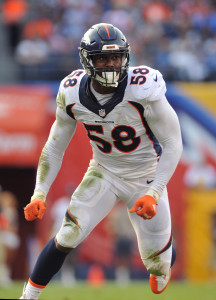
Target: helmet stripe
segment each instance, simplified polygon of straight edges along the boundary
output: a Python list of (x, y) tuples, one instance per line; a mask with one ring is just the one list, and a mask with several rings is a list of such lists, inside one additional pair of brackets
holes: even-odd
[(109, 29), (108, 28), (106, 24), (104, 24), (104, 26), (108, 35), (109, 39), (110, 39)]

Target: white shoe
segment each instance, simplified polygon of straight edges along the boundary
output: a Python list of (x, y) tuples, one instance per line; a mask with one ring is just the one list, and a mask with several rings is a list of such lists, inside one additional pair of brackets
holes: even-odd
[(161, 293), (165, 290), (169, 283), (171, 276), (171, 268), (169, 274), (169, 275), (158, 276), (151, 274), (150, 273), (150, 277), (149, 281), (152, 292), (156, 294), (160, 294)]

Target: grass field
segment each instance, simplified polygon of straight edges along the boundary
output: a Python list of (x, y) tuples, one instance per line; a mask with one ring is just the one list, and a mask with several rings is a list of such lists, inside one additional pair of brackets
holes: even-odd
[[(47, 288), (43, 292), (39, 300), (111, 300), (157, 300), (216, 300), (216, 283), (201, 284), (191, 284), (184, 282), (171, 282), (165, 292), (159, 295), (154, 295), (151, 291), (147, 281), (144, 282), (135, 282), (127, 286), (118, 286), (114, 283), (107, 283), (99, 287), (92, 287), (85, 283), (79, 283), (72, 287), (64, 287), (58, 283), (49, 284)], [(23, 283), (17, 282), (8, 288), (0, 288), (0, 299), (17, 299), (22, 295)]]

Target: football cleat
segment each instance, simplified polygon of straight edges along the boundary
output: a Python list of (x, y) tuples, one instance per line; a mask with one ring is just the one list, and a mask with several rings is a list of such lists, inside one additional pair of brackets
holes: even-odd
[(169, 283), (171, 276), (171, 270), (170, 268), (169, 276), (167, 275), (158, 276), (151, 274), (150, 273), (150, 277), (149, 281), (152, 292), (156, 294), (160, 294), (161, 293), (165, 290)]

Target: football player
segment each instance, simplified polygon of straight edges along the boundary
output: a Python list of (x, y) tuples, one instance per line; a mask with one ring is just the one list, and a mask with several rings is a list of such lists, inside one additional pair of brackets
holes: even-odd
[(68, 208), (59, 231), (56, 236), (47, 243), (41, 253), (20, 299), (38, 299), (39, 295), (62, 265), (68, 253), (80, 244), (94, 228), (111, 210), (119, 200), (123, 200), (127, 207), (130, 220), (136, 234), (141, 258), (150, 275), (150, 287), (154, 293), (162, 293), (167, 286), (171, 275), (171, 267), (175, 260), (175, 250), (172, 245), (171, 220), (169, 204), (166, 186), (175, 171), (182, 152), (182, 142), (179, 122), (176, 114), (166, 99), (166, 85), (160, 72), (145, 65), (129, 67), (130, 46), (122, 32), (111, 24), (100, 23), (93, 26), (86, 32), (80, 43), (79, 52), (83, 69), (76, 70), (62, 80), (57, 97), (56, 119), (51, 129), (49, 137), (42, 151), (38, 167), (35, 190), (30, 202), (24, 209), (25, 218), (29, 221), (42, 218), (46, 209), (46, 197), (53, 182), (60, 169), (64, 153), (75, 131), (77, 122), (81, 122), (86, 129), (93, 151), (93, 156), (83, 180), (73, 194)]

